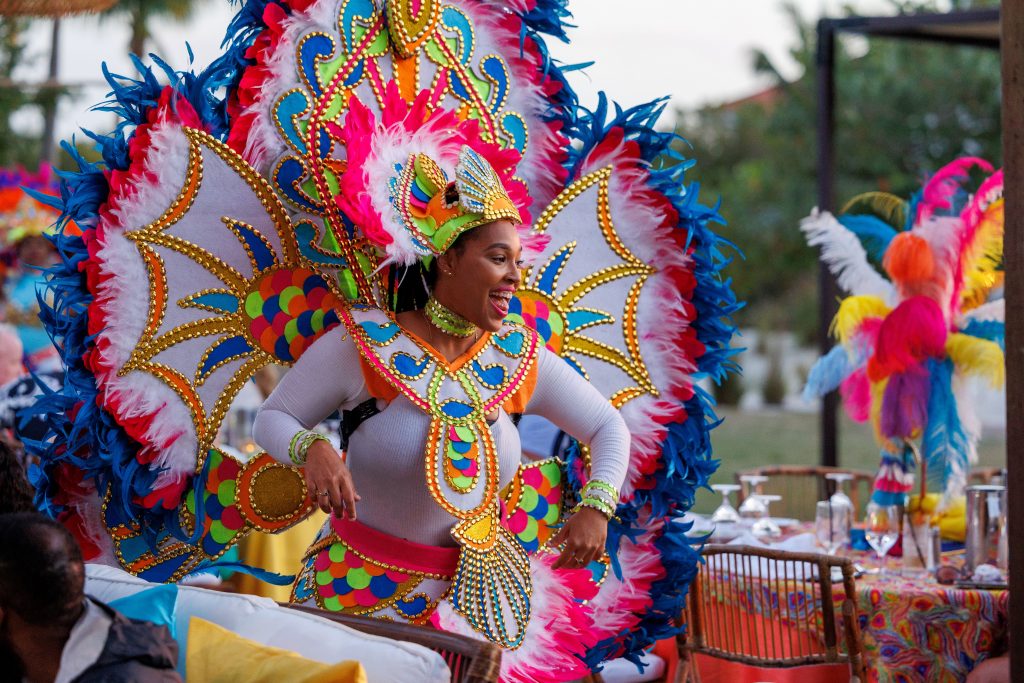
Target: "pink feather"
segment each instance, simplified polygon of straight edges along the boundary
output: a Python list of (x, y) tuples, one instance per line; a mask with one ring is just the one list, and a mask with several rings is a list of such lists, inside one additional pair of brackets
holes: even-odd
[(965, 179), (969, 178), (968, 172), (971, 167), (977, 166), (990, 173), (993, 169), (991, 164), (985, 160), (977, 157), (963, 157), (948, 164), (935, 173), (928, 181), (923, 189), (922, 200), (918, 206), (917, 225), (931, 218), (937, 211), (951, 208), (951, 199)]
[(898, 372), (904, 372), (929, 357), (940, 358), (945, 356), (945, 345), (948, 333), (948, 327), (939, 304), (929, 297), (917, 296), (901, 302), (884, 320), (879, 331), (874, 354), (868, 361), (867, 375), (873, 381), (878, 381)]
[(865, 369), (861, 367), (841, 383), (840, 390), (844, 407), (848, 415), (852, 420), (862, 423), (869, 419), (871, 410), (871, 393), (870, 384)]

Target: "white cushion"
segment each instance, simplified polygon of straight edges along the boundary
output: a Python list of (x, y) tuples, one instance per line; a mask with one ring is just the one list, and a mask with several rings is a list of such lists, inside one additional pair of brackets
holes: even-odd
[[(334, 663), (346, 660), (357, 660), (363, 665), (369, 681), (385, 683), (406, 683), (410, 681), (450, 683), (450, 671), (439, 654), (421, 645), (367, 634), (317, 616), (282, 607), (268, 598), (228, 593), (180, 585), (175, 613), (175, 623), (179, 642), (186, 643), (190, 618), (195, 616), (217, 624), (243, 637), (271, 646), (291, 650), (307, 658), (326, 663)], [(153, 585), (120, 569), (98, 564), (87, 564), (86, 593), (103, 602), (107, 602), (136, 593)], [(179, 656), (179, 672), (184, 670), (185, 651), (182, 647)]]
[(605, 683), (642, 683), (659, 680), (665, 675), (666, 663), (660, 656), (647, 652), (641, 657), (641, 661), (646, 663), (642, 673), (638, 672), (637, 666), (626, 659), (618, 659), (605, 662), (602, 666), (601, 676)]

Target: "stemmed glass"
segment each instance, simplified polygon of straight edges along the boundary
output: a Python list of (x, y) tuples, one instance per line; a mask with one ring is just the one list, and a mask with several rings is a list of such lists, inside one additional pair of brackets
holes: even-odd
[(751, 533), (757, 537), (763, 537), (776, 538), (782, 535), (781, 529), (769, 515), (769, 503), (782, 500), (782, 495), (754, 494), (763, 507), (764, 511), (763, 516), (758, 519), (751, 527)]
[(825, 474), (825, 478), (836, 482), (834, 493), (829, 499), (834, 507), (845, 506), (848, 519), (847, 524), (851, 527), (855, 516), (855, 512), (853, 502), (844, 490), (844, 483), (853, 479), (854, 477), (851, 473), (837, 472)]
[(884, 575), (886, 571), (886, 557), (890, 549), (895, 545), (900, 533), (900, 507), (896, 505), (882, 505), (875, 503), (869, 503), (866, 510), (865, 529), (865, 538), (877, 554), (880, 565), (880, 574)]
[(842, 504), (837, 505), (830, 500), (826, 501), (819, 501), (816, 505), (815, 534), (819, 545), (830, 555), (834, 555), (843, 544), (849, 533), (850, 525), (847, 507)]
[(759, 475), (741, 475), (740, 480), (746, 487), (746, 493), (744, 499), (739, 508), (739, 513), (742, 518), (757, 519), (764, 518), (767, 514), (767, 508), (763, 501), (759, 497), (762, 493), (762, 485), (769, 480), (767, 477)]
[(730, 484), (715, 484), (710, 487), (722, 495), (722, 502), (714, 512), (711, 517), (711, 522), (716, 523), (737, 523), (740, 519), (740, 514), (732, 505), (730, 501), (730, 494), (740, 489), (740, 485)]

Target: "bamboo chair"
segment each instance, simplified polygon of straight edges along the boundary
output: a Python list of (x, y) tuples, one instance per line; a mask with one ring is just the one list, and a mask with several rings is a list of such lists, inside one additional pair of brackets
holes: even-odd
[[(816, 501), (825, 500), (834, 492), (835, 483), (825, 478), (828, 473), (841, 473), (853, 475), (853, 480), (845, 487), (854, 505), (855, 518), (860, 519), (864, 511), (863, 506), (869, 500), (875, 476), (867, 471), (819, 466), (772, 465), (735, 472), (735, 483), (740, 484), (740, 477), (744, 475), (762, 475), (770, 478), (762, 487), (764, 494), (781, 494), (782, 500), (772, 504), (770, 509), (772, 516), (797, 518), (803, 520), (813, 520), (815, 516)], [(745, 492), (741, 490), (741, 502)]]
[(991, 484), (994, 478), (1003, 476), (1003, 469), (996, 467), (984, 467), (982, 468), (975, 468), (970, 471), (968, 479), (968, 484)]
[[(782, 668), (819, 664), (849, 664), (852, 681), (864, 681), (864, 648), (857, 615), (852, 560), (821, 554), (788, 552), (750, 546), (706, 545), (703, 551), (704, 562), (690, 588), (685, 619), (688, 628), (678, 639), (681, 660), (677, 682), (701, 680), (693, 657), (698, 654), (754, 666)], [(841, 569), (844, 598), (837, 607), (831, 573), (833, 566)], [(751, 605), (751, 596), (764, 596), (756, 601), (760, 609)], [(803, 595), (803, 600), (777, 598)]]
[(500, 671), (501, 649), (492, 643), (425, 627), (342, 614), (303, 605), (281, 603), (283, 606), (316, 615), (362, 632), (396, 640), (410, 642), (424, 646), (440, 654), (450, 669), (452, 683), (497, 683)]

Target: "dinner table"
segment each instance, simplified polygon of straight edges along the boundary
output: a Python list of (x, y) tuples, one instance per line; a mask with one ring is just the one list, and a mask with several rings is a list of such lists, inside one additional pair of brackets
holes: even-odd
[[(960, 581), (950, 584), (939, 583), (934, 571), (904, 568), (902, 558), (887, 557), (883, 564), (871, 550), (854, 549), (847, 542), (836, 552), (853, 560), (856, 568), (855, 599), (864, 648), (868, 681), (886, 683), (941, 683), (963, 681), (976, 664), (1004, 649), (1008, 622), (1009, 594), (1004, 586)], [(705, 535), (706, 542), (765, 545), (776, 549), (803, 552), (824, 552), (817, 544), (813, 522), (776, 518), (782, 534), (773, 539), (757, 538), (740, 524), (725, 530), (695, 515), (688, 519), (694, 522), (690, 535)], [(773, 605), (801, 603), (809, 597), (802, 595), (762, 595), (765, 605), (749, 604), (744, 607), (768, 615)], [(942, 553), (941, 564), (961, 569), (964, 553), (955, 551)], [(839, 609), (843, 600), (849, 599), (840, 580), (833, 584), (833, 599)]]

